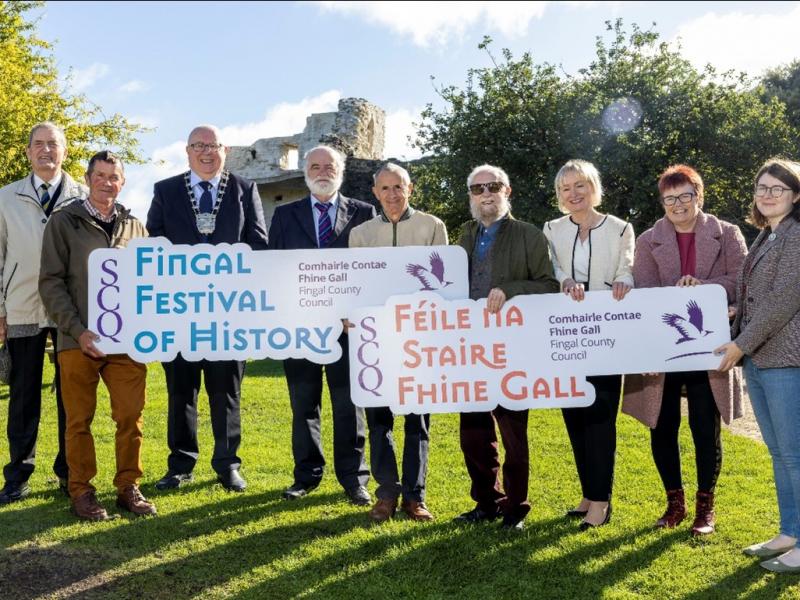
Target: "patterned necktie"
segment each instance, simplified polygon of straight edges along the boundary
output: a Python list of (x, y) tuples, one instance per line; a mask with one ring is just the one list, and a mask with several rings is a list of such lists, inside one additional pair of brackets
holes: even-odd
[(319, 210), (320, 214), (318, 222), (318, 243), (320, 248), (324, 248), (329, 245), (332, 235), (332, 225), (328, 210), (330, 206), (326, 203), (315, 202), (315, 207)]
[(204, 189), (199, 200), (199, 212), (204, 213), (211, 213), (213, 208), (213, 203), (212, 198), (211, 191), (212, 184), (207, 181), (202, 181), (198, 184)]
[(40, 188), (40, 199), (42, 207), (46, 215), (49, 216), (51, 211), (51, 197), (48, 190), (49, 184), (45, 182), (41, 184)]

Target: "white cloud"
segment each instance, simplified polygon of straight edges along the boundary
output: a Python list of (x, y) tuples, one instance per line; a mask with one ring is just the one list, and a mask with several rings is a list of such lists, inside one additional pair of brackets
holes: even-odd
[(81, 92), (93, 86), (96, 82), (104, 77), (110, 72), (110, 68), (107, 64), (101, 63), (94, 63), (85, 68), (77, 68), (72, 70), (68, 78), (70, 87), (76, 92)]
[(680, 40), (683, 55), (699, 68), (709, 63), (721, 70), (745, 71), (751, 75), (760, 75), (765, 69), (774, 67), (800, 57), (800, 37), (796, 34), (800, 26), (800, 6), (796, 6), (785, 14), (757, 14), (734, 12), (725, 14), (707, 13), (680, 26), (673, 41)]
[(411, 147), (408, 137), (414, 137), (416, 130), (413, 125), (414, 122), (420, 122), (421, 109), (416, 108), (411, 110), (405, 109), (399, 109), (386, 115), (385, 128), (385, 142), (384, 157), (389, 158), (396, 158), (404, 160), (411, 160), (421, 157), (419, 149)]
[[(306, 117), (312, 113), (335, 111), (342, 92), (337, 90), (331, 90), (311, 98), (305, 98), (296, 103), (281, 103), (269, 109), (262, 120), (243, 124), (219, 125), (224, 143), (228, 145), (249, 145), (261, 138), (291, 135), (303, 130), (306, 123)], [(178, 174), (187, 168), (187, 159), (185, 151), (186, 140), (182, 139), (158, 148), (150, 156), (150, 163), (143, 165), (132, 165), (126, 168), (126, 185), (121, 195), (121, 202), (144, 222), (152, 198), (153, 184), (162, 179)]]
[(249, 145), (261, 138), (293, 135), (303, 130), (306, 123), (306, 117), (313, 113), (329, 112), (337, 110), (338, 101), (341, 97), (341, 92), (337, 90), (331, 90), (312, 98), (305, 98), (296, 103), (281, 103), (269, 109), (263, 119), (259, 121), (245, 124), (235, 124), (220, 127), (225, 145)]
[(119, 92), (127, 94), (135, 93), (144, 91), (148, 90), (150, 86), (146, 83), (140, 80), (131, 80), (121, 85), (118, 89)]
[(323, 1), (317, 3), (326, 10), (360, 17), (369, 22), (387, 27), (398, 35), (410, 37), (415, 45), (424, 47), (445, 45), (453, 36), (461, 38), (469, 27), (480, 24), (486, 32), (498, 32), (512, 38), (526, 35), (531, 20), (542, 18), (548, 3), (544, 1), (515, 2), (509, 1), (486, 2), (478, 1), (443, 2), (411, 1), (407, 2), (389, 1), (381, 2)]

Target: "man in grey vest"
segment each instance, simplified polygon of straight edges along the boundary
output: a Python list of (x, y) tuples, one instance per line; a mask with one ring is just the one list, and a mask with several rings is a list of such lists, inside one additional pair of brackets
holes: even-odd
[[(486, 164), (474, 168), (467, 180), (473, 220), (464, 225), (459, 243), (468, 253), (470, 268), (470, 297), (474, 300), (485, 298), (488, 312), (497, 313), (507, 300), (516, 295), (559, 292), (559, 287), (554, 275), (547, 241), (543, 233), (535, 226), (511, 217), (509, 199), (512, 190), (508, 175), (499, 167)], [(530, 507), (527, 497), (529, 476), (529, 453), (527, 435), (528, 410), (509, 410), (499, 405), (493, 411), (462, 413), (460, 417), (460, 440), (468, 472), (472, 481), (471, 495), (477, 506), (455, 518), (458, 522), (474, 523), (494, 520), (502, 516), (502, 528), (521, 530)], [(500, 467), (495, 422), (499, 428), (505, 451), (502, 490), (498, 477)]]
[[(5, 484), (0, 491), (0, 504), (15, 502), (30, 494), (28, 480), (35, 467), (36, 445), (41, 412), (42, 380), (46, 341), (50, 335), (56, 351), (56, 329), (48, 318), (38, 290), (38, 284), (43, 232), (53, 210), (75, 199), (85, 199), (89, 193), (86, 187), (74, 181), (61, 167), (68, 151), (64, 132), (52, 122), (41, 122), (32, 127), (26, 152), (32, 171), (25, 177), (0, 189), (0, 274), (2, 278), (2, 293), (0, 297), (0, 342), (5, 342), (11, 359), (10, 386), (7, 429), (10, 459), (3, 469)], [(61, 392), (59, 366), (55, 363), (55, 376), (59, 451), (52, 466), (62, 489), (66, 494), (68, 473), (64, 447), (65, 418)]]

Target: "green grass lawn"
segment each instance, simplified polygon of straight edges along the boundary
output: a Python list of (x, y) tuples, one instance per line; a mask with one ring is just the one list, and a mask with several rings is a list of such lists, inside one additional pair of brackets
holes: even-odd
[[(32, 494), (26, 501), (0, 508), (0, 594), (4, 598), (297, 598), (654, 598), (800, 598), (800, 577), (769, 574), (740, 550), (777, 532), (777, 514), (769, 456), (763, 444), (725, 433), (723, 471), (718, 488), (718, 532), (699, 541), (689, 537), (690, 517), (678, 530), (655, 531), (651, 525), (664, 509), (663, 492), (650, 455), (647, 429), (621, 414), (613, 521), (606, 527), (583, 533), (561, 515), (579, 499), (579, 489), (566, 433), (558, 410), (531, 411), (530, 425), (532, 510), (524, 534), (503, 533), (495, 524), (471, 527), (454, 525), (451, 518), (473, 506), (458, 441), (458, 415), (433, 416), (428, 506), (438, 519), (423, 525), (400, 518), (380, 526), (370, 525), (364, 509), (348, 505), (332, 473), (328, 473), (320, 488), (299, 502), (282, 501), (279, 494), (292, 480), (289, 407), (285, 383), (278, 362), (249, 362), (243, 390), (243, 474), (250, 485), (244, 494), (228, 494), (217, 484), (209, 463), (212, 446), (207, 400), (201, 397), (201, 457), (195, 472), (195, 482), (173, 493), (157, 494), (152, 485), (166, 470), (166, 393), (162, 369), (156, 364), (150, 366), (145, 424), (143, 492), (157, 503), (159, 517), (134, 520), (126, 517), (100, 524), (78, 522), (70, 513), (50, 468), (55, 452), (55, 415), (53, 395), (46, 391), (37, 469), (31, 480)], [(104, 388), (93, 427), (100, 465), (95, 484), (107, 509), (114, 508), (113, 425)], [(693, 497), (695, 471), (688, 425), (681, 428), (687, 495)], [(330, 408), (327, 397), (323, 419), (326, 456), (332, 457)], [(7, 388), (0, 388), (0, 425), (5, 431)], [(8, 460), (7, 440), (1, 436), (0, 461)]]

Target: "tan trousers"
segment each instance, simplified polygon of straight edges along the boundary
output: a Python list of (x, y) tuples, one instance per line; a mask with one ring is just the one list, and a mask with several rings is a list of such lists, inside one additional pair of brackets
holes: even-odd
[(62, 350), (58, 356), (61, 373), (61, 384), (66, 416), (66, 455), (69, 472), (69, 492), (72, 499), (95, 489), (90, 482), (97, 473), (95, 448), (91, 428), (97, 404), (97, 386), (101, 377), (109, 392), (112, 418), (116, 424), (115, 446), (117, 471), (113, 483), (119, 491), (129, 485), (137, 485), (142, 474), (141, 454), (142, 438), (142, 413), (145, 401), (146, 366), (133, 360), (125, 354), (109, 355), (102, 359), (93, 359), (87, 356), (79, 349)]

